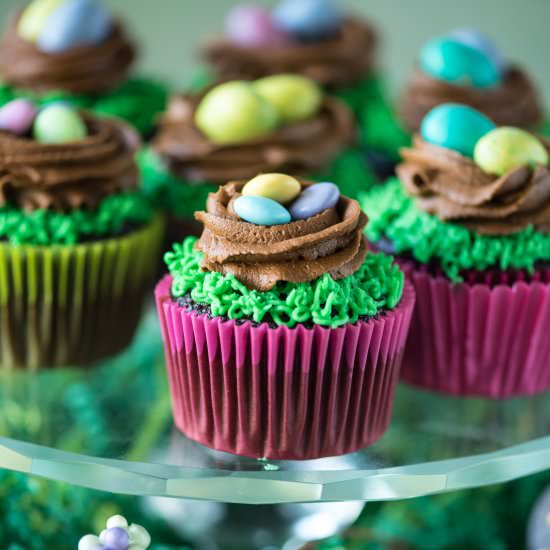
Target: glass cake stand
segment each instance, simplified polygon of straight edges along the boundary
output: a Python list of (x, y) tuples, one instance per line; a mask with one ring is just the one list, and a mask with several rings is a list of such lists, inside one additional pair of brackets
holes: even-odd
[[(402, 499), (508, 481), (550, 468), (550, 400), (544, 395), (499, 401), (451, 398), (402, 386), (397, 391), (392, 422), (386, 434), (373, 446), (345, 456), (305, 461), (255, 460), (212, 451), (185, 438), (172, 426), (169, 395), (158, 322), (151, 306), (131, 347), (119, 356), (90, 368), (3, 372), (0, 377), (0, 467), (94, 489), (144, 497), (144, 507), (162, 516), (186, 534), (199, 538), (207, 531), (211, 537), (217, 531), (225, 541), (232, 539), (227, 525), (243, 534), (236, 517), (244, 517), (246, 528), (260, 535), (249, 536), (250, 548), (273, 548), (293, 535), (300, 541), (329, 535), (355, 520), (365, 501)], [(250, 513), (251, 504), (271, 505)], [(186, 530), (182, 528), (181, 515), (191, 519)], [(170, 501), (155, 497), (174, 497), (193, 500)]]

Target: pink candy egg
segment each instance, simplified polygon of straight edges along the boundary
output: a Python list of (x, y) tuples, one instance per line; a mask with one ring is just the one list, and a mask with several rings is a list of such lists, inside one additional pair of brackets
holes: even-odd
[(24, 135), (29, 131), (33, 124), (37, 111), (36, 107), (31, 101), (24, 99), (16, 99), (6, 104), (0, 108), (0, 130), (4, 130), (17, 135)]

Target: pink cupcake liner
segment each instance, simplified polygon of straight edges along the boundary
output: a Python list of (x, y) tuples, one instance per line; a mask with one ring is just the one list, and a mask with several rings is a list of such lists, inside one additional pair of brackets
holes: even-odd
[(372, 443), (384, 433), (390, 420), (393, 397), (414, 304), (414, 293), (409, 282), (397, 308), (375, 319), (335, 329), (298, 327), (291, 329), (286, 327), (270, 328), (266, 322), (256, 327), (248, 321), (240, 323), (188, 312), (170, 298), (171, 277), (167, 276), (158, 284), (155, 294), (162, 328), (175, 424), (188, 437), (214, 449), (255, 458), (288, 459), (310, 459), (349, 453)]
[(415, 386), (459, 396), (478, 396), (501, 398), (538, 393), (550, 388), (550, 270), (542, 270), (529, 277), (524, 271), (508, 272), (466, 273), (464, 284), (453, 284), (441, 274), (434, 274), (410, 261), (399, 260), (400, 265), (415, 288), (417, 300), (402, 368), (402, 380)]

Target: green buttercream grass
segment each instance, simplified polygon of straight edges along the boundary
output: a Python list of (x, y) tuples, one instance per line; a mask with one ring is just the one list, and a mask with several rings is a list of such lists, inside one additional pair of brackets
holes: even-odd
[(279, 282), (272, 290), (263, 292), (249, 289), (233, 276), (201, 271), (202, 253), (194, 249), (197, 238), (187, 237), (182, 244), (175, 244), (172, 252), (165, 253), (165, 261), (172, 276), (172, 296), (176, 298), (189, 294), (194, 302), (210, 306), (213, 316), (221, 316), (236, 320), (249, 319), (259, 323), (265, 320), (271, 320), (278, 326), (284, 325), (291, 328), (299, 324), (310, 322), (321, 326), (334, 328), (350, 323), (354, 323), (361, 317), (374, 317), (379, 313), (396, 307), (403, 293), (404, 275), (387, 255), (369, 253), (361, 268), (351, 276), (335, 281), (327, 274), (309, 283), (289, 283)]
[(492, 268), (504, 270), (511, 269), (524, 269), (530, 272), (534, 271), (536, 263), (550, 261), (550, 234), (543, 234), (530, 227), (513, 235), (495, 236), (480, 235), (457, 224), (443, 222), (435, 217), (417, 209), (413, 199), (407, 195), (398, 179), (393, 177), (386, 185), (376, 187), (361, 196), (360, 201), (363, 209), (369, 218), (366, 230), (367, 236), (373, 243), (386, 236), (392, 243), (397, 254), (410, 253), (414, 259), (424, 264), (436, 261), (449, 279), (454, 282), (462, 282), (461, 273), (468, 270), (482, 271)]
[(95, 210), (84, 210), (78, 209), (65, 213), (56, 212), (42, 209), (31, 212), (25, 212), (16, 207), (8, 205), (0, 208), (0, 239), (15, 245), (70, 245), (88, 240), (116, 236), (129, 227), (141, 226), (149, 222), (154, 217), (154, 211), (146, 199), (142, 196), (134, 192), (109, 196), (103, 199)]

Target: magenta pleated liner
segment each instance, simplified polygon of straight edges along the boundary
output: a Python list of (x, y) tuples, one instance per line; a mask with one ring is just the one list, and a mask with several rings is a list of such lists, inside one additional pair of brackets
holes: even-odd
[(463, 284), (453, 284), (441, 274), (434, 274), (412, 262), (401, 260), (400, 264), (415, 288), (416, 304), (402, 369), (402, 380), (416, 386), (459, 396), (479, 396), (498, 398), (535, 394), (550, 388), (550, 269), (540, 271), (531, 276), (523, 272), (507, 272), (467, 273)]
[(407, 282), (402, 300), (397, 308), (376, 319), (336, 329), (298, 327), (291, 329), (285, 327), (271, 328), (265, 323), (255, 327), (249, 322), (239, 324), (186, 311), (170, 298), (171, 277), (167, 276), (158, 285), (155, 293), (163, 334), (175, 424), (189, 438), (215, 449), (255, 458), (290, 459), (310, 459), (348, 453), (371, 444), (383, 434), (390, 420), (393, 397), (414, 304), (414, 292)]

